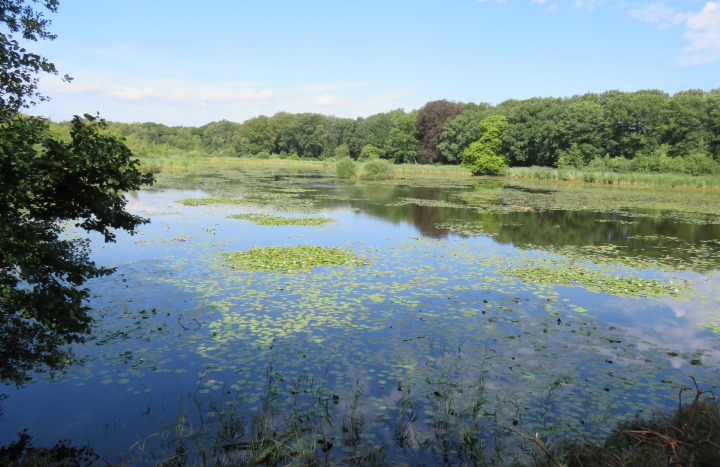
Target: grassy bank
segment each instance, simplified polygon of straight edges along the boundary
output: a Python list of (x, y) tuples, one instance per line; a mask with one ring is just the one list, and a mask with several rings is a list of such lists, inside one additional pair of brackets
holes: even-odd
[[(233, 158), (202, 156), (195, 157), (178, 155), (169, 157), (157, 158), (139, 158), (142, 170), (153, 173), (172, 170), (181, 170), (186, 169), (196, 164), (207, 162), (266, 167), (295, 167), (314, 168), (320, 170), (335, 170), (336, 161), (329, 160), (323, 161), (281, 159)], [(432, 177), (468, 177), (473, 176), (468, 169), (458, 166), (442, 165), (396, 164), (391, 166), (397, 178), (403, 178), (409, 176), (426, 175)], [(362, 171), (365, 163), (356, 161), (358, 171)]]
[(565, 168), (560, 169), (532, 166), (534, 167), (519, 167), (509, 168), (504, 172), (505, 177), (513, 179), (525, 179), (555, 181), (578, 181), (588, 183), (615, 185), (626, 185), (697, 188), (704, 189), (720, 189), (720, 176), (708, 175), (700, 176), (672, 173), (623, 173), (585, 170)]

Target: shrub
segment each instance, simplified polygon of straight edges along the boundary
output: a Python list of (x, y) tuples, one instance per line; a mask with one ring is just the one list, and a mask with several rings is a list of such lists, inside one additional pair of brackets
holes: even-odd
[(337, 159), (340, 160), (347, 157), (349, 158), (350, 156), (350, 151), (349, 147), (345, 144), (343, 144), (336, 147), (334, 152)]
[(566, 151), (560, 152), (557, 163), (557, 168), (582, 168), (585, 166), (583, 154), (576, 143), (572, 143), (570, 148)]
[(298, 154), (297, 153), (293, 153), (287, 158), (290, 160), (300, 160), (300, 158)]
[(367, 179), (390, 179), (394, 178), (394, 168), (386, 160), (378, 159), (371, 159), (363, 166), (362, 178)]
[(364, 161), (380, 158), (385, 155), (385, 151), (371, 144), (368, 144), (363, 147), (360, 154), (360, 159)]
[(347, 179), (354, 178), (357, 173), (356, 165), (354, 161), (349, 157), (343, 157), (338, 163), (336, 167), (336, 175), (340, 178)]
[(259, 159), (269, 159), (270, 155), (269, 152), (265, 151), (262, 151), (257, 154), (256, 155), (255, 157)]

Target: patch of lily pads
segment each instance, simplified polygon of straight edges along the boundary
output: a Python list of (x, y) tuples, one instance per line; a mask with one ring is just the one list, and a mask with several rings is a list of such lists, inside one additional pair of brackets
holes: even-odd
[(187, 206), (215, 205), (216, 204), (246, 204), (250, 202), (250, 200), (244, 199), (215, 198), (214, 198), (192, 198), (179, 201), (179, 202)]
[(303, 269), (321, 266), (360, 265), (366, 263), (361, 259), (357, 259), (355, 255), (347, 249), (336, 247), (327, 247), (307, 245), (299, 245), (290, 247), (257, 247), (245, 252), (228, 253), (223, 255), (230, 267), (238, 269), (262, 271), (277, 271)]
[(600, 269), (579, 265), (574, 265), (567, 263), (549, 264), (543, 263), (538, 264), (530, 264), (518, 267), (509, 267), (505, 272), (526, 282), (559, 285), (579, 286), (594, 291), (600, 291), (616, 295), (621, 295), (645, 297), (660, 296), (675, 296), (688, 290), (688, 286), (681, 283), (669, 283), (665, 281), (656, 279), (645, 279), (628, 275), (612, 274)]
[(320, 217), (289, 217), (260, 214), (237, 214), (227, 217), (231, 218), (245, 220), (249, 220), (256, 225), (267, 226), (322, 226), (328, 223), (338, 222), (336, 219)]

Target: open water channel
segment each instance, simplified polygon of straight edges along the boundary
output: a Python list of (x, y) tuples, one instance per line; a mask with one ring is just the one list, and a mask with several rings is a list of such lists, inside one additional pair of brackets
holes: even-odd
[[(209, 430), (186, 440), (192, 457), (208, 439), (219, 414), (234, 410), (250, 428), (268, 402), (268, 384), (281, 408), (324, 406), (326, 420), (307, 433), (335, 444), (322, 454), (337, 459), (370, 449), (381, 449), (411, 465), (419, 459), (452, 460), (458, 449), (438, 444), (437, 432), (451, 439), (460, 428), (474, 425), (488, 446), (517, 442), (503, 425), (556, 438), (569, 434), (565, 421), (591, 438), (602, 439), (618, 420), (677, 407), (679, 390), (693, 386), (692, 377), (706, 390), (720, 386), (720, 337), (717, 333), (720, 248), (720, 194), (714, 192), (518, 183), (478, 178), (412, 178), (390, 181), (344, 183), (321, 171), (222, 164), (197, 166), (185, 172), (159, 175), (155, 186), (129, 195), (128, 209), (152, 220), (134, 236), (120, 235), (116, 244), (93, 243), (93, 259), (101, 265), (118, 267), (114, 275), (90, 282), (94, 322), (91, 340), (73, 350), (79, 362), (62, 372), (37, 373), (25, 387), (5, 386), (0, 435), (4, 445), (26, 427), (36, 446), (51, 446), (61, 438), (88, 445), (112, 462), (131, 461), (153, 465), (172, 455), (185, 434)], [(267, 272), (232, 269), (222, 255), (261, 246), (340, 246), (356, 255), (352, 264)], [(333, 220), (322, 227), (265, 226), (227, 216), (240, 213), (325, 217)], [(367, 420), (360, 439), (350, 443), (342, 426), (353, 406)], [(413, 442), (399, 443), (395, 423), (407, 413), (417, 414), (405, 420), (412, 430)], [(180, 201), (212, 198), (247, 200), (238, 204)], [(185, 422), (184, 434), (176, 429), (179, 415)]]

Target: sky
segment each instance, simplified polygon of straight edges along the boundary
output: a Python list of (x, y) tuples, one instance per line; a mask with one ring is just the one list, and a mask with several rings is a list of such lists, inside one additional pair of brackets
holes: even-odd
[(41, 77), (40, 90), (53, 100), (35, 106), (30, 113), (61, 121), (78, 114), (99, 112), (106, 120), (129, 122), (151, 121), (168, 125), (198, 126), (223, 119), (240, 122), (258, 115), (272, 115), (278, 112), (315, 112), (353, 119), (399, 108), (416, 109), (433, 100), (500, 103), (505, 100), (552, 96), (559, 97), (610, 90), (660, 89), (671, 94), (686, 89), (711, 89), (720, 87), (720, 1), (681, 0), (650, 2), (635, 0), (294, 0), (205, 0), (201, 2), (178, 0), (61, 0), (58, 13), (48, 13), (57, 40), (29, 44), (28, 50), (42, 54), (56, 65), (61, 75), (68, 74), (75, 79), (69, 84), (54, 76)]

